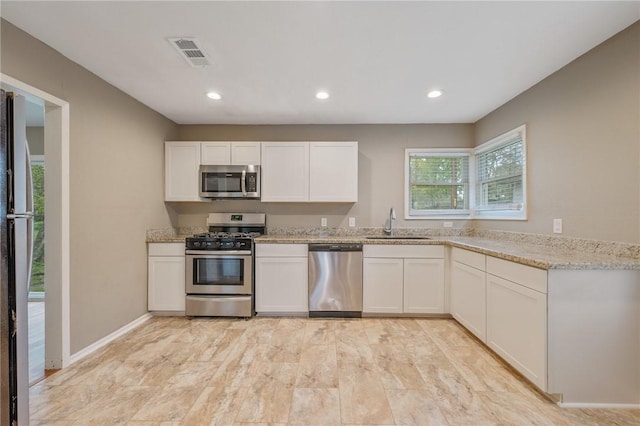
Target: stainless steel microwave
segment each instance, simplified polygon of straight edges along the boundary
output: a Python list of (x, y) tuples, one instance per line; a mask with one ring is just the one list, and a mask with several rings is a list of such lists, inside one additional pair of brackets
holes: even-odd
[(260, 165), (201, 165), (199, 170), (200, 180), (200, 196), (204, 198), (227, 199), (260, 199)]

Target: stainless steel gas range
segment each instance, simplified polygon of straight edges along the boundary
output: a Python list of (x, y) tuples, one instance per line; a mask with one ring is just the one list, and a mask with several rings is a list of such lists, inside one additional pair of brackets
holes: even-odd
[(210, 213), (206, 221), (210, 232), (186, 238), (186, 266), (185, 270), (186, 316), (227, 316), (248, 318), (254, 315), (254, 247), (253, 238), (264, 234), (266, 229), (266, 216), (262, 213)]

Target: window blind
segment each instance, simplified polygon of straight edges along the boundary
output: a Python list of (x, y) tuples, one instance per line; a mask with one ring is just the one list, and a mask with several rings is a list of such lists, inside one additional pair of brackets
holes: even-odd
[(476, 210), (522, 210), (524, 201), (524, 181), (525, 159), (523, 137), (522, 132), (518, 132), (497, 144), (475, 154), (476, 169)]
[(409, 154), (409, 176), (410, 210), (412, 214), (421, 214), (448, 213), (453, 211), (457, 213), (468, 208), (469, 162), (469, 154), (439, 154), (422, 152)]

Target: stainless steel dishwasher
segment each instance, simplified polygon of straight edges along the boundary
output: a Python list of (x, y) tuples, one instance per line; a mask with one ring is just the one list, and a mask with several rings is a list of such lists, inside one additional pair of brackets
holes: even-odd
[(309, 305), (309, 317), (362, 317), (362, 286), (363, 282), (362, 261), (362, 244), (343, 244), (309, 244), (309, 279), (308, 283)]

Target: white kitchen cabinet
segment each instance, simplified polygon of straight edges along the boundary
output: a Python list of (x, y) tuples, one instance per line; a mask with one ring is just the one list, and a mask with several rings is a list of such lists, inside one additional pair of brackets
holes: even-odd
[(358, 142), (262, 142), (262, 185), (261, 200), (265, 202), (356, 202), (358, 198)]
[(403, 276), (404, 262), (403, 258), (363, 258), (363, 312), (368, 313), (403, 313), (403, 284), (404, 280)]
[(444, 264), (444, 259), (404, 259), (404, 297), (403, 312), (408, 313), (444, 313), (444, 283), (445, 279)]
[(261, 202), (304, 202), (309, 200), (309, 142), (262, 142), (262, 151)]
[(201, 142), (201, 164), (206, 165), (257, 165), (261, 164), (261, 146), (260, 142), (243, 141), (237, 142), (210, 142)]
[(231, 142), (231, 164), (236, 165), (261, 165), (261, 143), (259, 142), (241, 141), (243, 142)]
[(148, 247), (148, 311), (174, 312), (177, 314), (184, 314), (185, 308), (185, 248), (184, 243), (150, 243)]
[(201, 146), (200, 142), (165, 142), (165, 201), (203, 201), (199, 196), (199, 169), (201, 157)]
[(363, 312), (368, 313), (444, 313), (444, 246), (428, 245), (365, 245), (363, 249)]
[(309, 201), (316, 202), (358, 202), (358, 142), (310, 142), (309, 153), (310, 162), (309, 171)]
[(486, 343), (486, 274), (484, 269), (485, 255), (456, 248), (452, 248), (452, 255), (450, 291), (450, 308), (452, 316), (482, 341)]
[(487, 273), (487, 345), (527, 378), (541, 389), (546, 390), (547, 367), (546, 363), (547, 357), (547, 303), (546, 294), (542, 293), (493, 275)]
[(308, 246), (304, 244), (256, 244), (255, 306), (257, 314), (280, 313), (308, 314)]

